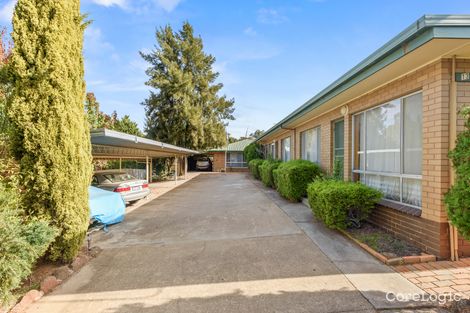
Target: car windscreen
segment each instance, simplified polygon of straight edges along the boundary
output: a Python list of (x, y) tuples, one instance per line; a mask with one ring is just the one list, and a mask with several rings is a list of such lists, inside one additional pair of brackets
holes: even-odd
[(113, 183), (127, 181), (136, 179), (131, 175), (126, 173), (115, 173), (113, 174), (104, 174), (105, 179)]

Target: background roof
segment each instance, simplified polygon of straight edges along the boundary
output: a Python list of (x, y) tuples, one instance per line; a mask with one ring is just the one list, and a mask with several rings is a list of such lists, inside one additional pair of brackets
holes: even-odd
[(208, 150), (208, 152), (220, 152), (224, 151), (239, 152), (243, 152), (246, 147), (250, 144), (255, 141), (255, 139), (249, 138), (248, 139), (244, 139), (233, 143), (230, 143), (228, 146), (214, 149)]

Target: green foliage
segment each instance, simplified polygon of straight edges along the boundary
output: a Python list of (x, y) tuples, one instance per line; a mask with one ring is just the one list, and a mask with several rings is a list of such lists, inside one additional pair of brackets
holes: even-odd
[(274, 180), (273, 174), (273, 170), (277, 169), (278, 167), (281, 163), (281, 161), (275, 160), (266, 160), (258, 167), (261, 179), (265, 186), (270, 187), (274, 187), (276, 186)]
[(90, 92), (86, 94), (85, 105), (85, 111), (89, 124), (92, 129), (103, 128), (114, 130), (133, 135), (139, 136), (143, 136), (143, 134), (140, 130), (137, 123), (131, 120), (129, 115), (125, 115), (120, 120), (115, 110), (110, 116), (100, 110), (100, 106), (94, 94)]
[(334, 162), (333, 167), (333, 171), (332, 175), (333, 179), (338, 180), (343, 180), (344, 176), (344, 173), (343, 160), (339, 159), (335, 159)]
[(0, 139), (6, 136), (8, 132), (8, 127), (9, 123), (6, 111), (7, 101), (8, 97), (11, 92), (11, 82), (10, 77), (8, 71), (8, 61), (11, 56), (11, 44), (5, 40), (6, 32), (6, 28), (0, 30)]
[(275, 180), (277, 189), (282, 196), (291, 201), (299, 201), (306, 195), (307, 185), (321, 175), (321, 168), (316, 164), (306, 160), (292, 160), (280, 164), (278, 168), (274, 171), (276, 176), (277, 176)]
[(360, 183), (340, 181), (336, 180), (318, 180), (308, 185), (307, 191), (309, 204), (315, 216), (321, 220), (329, 227), (335, 229), (344, 229), (353, 224), (358, 225), (362, 220), (366, 219), (375, 205), (382, 197), (381, 192)]
[(153, 52), (140, 54), (151, 65), (145, 73), (150, 77), (146, 84), (154, 89), (144, 103), (146, 110), (146, 132), (150, 138), (177, 145), (197, 150), (203, 150), (210, 148), (224, 146), (226, 142), (225, 120), (233, 120), (234, 100), (219, 95), (223, 85), (216, 82), (219, 74), (213, 70), (215, 59), (212, 55), (204, 53), (202, 38), (194, 36), (192, 26), (186, 21), (181, 30), (175, 33), (169, 25), (156, 31), (157, 44)]
[(449, 153), (449, 158), (451, 159), (456, 175), (456, 180), (454, 184), (446, 195), (445, 201), (449, 218), (451, 222), (466, 239), (470, 241), (470, 107), (466, 107), (460, 111), (466, 120), (465, 125), (465, 130), (458, 135), (455, 149)]
[(259, 166), (265, 161), (262, 159), (252, 159), (248, 164), (250, 170), (255, 179), (259, 179), (261, 178), (259, 170)]
[(254, 142), (245, 147), (244, 151), (243, 151), (245, 162), (249, 162), (254, 159), (259, 159), (263, 158), (262, 150), (260, 145)]
[(80, 0), (59, 1), (19, 0), (15, 7), (12, 38), (14, 43), (10, 65), (13, 92), (8, 107), (8, 113), (12, 126), (11, 146), (13, 155), (18, 160), (20, 168), (20, 187), (23, 191), (21, 199), (21, 204), (27, 215), (48, 221), (59, 230), (59, 234), (51, 246), (48, 256), (53, 260), (71, 261), (78, 252), (84, 240), (89, 221), (88, 190), (92, 173), (91, 150), (89, 127), (84, 111), (85, 91), (83, 57), (83, 33), (86, 25), (80, 12)]
[(19, 207), (19, 196), (16, 188), (10, 186), (3, 181), (0, 181), (0, 282), (0, 304), (6, 304), (11, 298), (11, 292), (20, 286), (21, 282), (29, 275), (36, 260), (44, 254), (47, 248), (54, 238), (56, 234), (56, 230), (48, 225), (46, 221), (36, 219), (30, 220), (26, 220), (24, 213)]

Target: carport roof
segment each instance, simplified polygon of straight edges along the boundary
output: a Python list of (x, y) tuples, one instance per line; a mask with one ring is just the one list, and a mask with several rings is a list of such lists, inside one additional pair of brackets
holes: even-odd
[(94, 158), (131, 158), (136, 159), (150, 157), (162, 157), (185, 156), (199, 154), (199, 152), (194, 150), (188, 149), (165, 143), (137, 136), (103, 128), (91, 130), (92, 154)]

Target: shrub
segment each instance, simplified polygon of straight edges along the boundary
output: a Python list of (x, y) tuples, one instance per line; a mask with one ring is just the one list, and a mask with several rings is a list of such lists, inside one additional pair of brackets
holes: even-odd
[(329, 228), (338, 229), (343, 229), (353, 225), (359, 225), (361, 221), (367, 218), (377, 202), (381, 199), (382, 193), (372, 188), (359, 183), (331, 180), (318, 180), (308, 185), (308, 200), (314, 214), (318, 218), (324, 222)]
[(54, 238), (56, 234), (56, 230), (49, 226), (47, 222), (38, 219), (26, 220), (24, 214), (19, 208), (18, 194), (15, 189), (7, 187), (2, 181), (0, 184), (0, 257), (0, 303), (6, 304), (11, 298), (11, 292), (20, 286), (21, 282), (29, 275), (36, 260), (44, 254), (47, 248)]
[(263, 158), (263, 155), (262, 150), (260, 145), (256, 143), (252, 143), (245, 147), (245, 148), (243, 152), (245, 161), (249, 163), (250, 161), (255, 159), (259, 159)]
[(300, 201), (302, 197), (306, 195), (307, 185), (313, 181), (316, 178), (321, 175), (321, 169), (317, 164), (304, 160), (294, 160), (282, 163), (281, 163), (276, 170), (276, 177), (275, 182), (277, 189), (282, 196), (292, 201)]
[(281, 161), (275, 160), (265, 160), (259, 167), (259, 171), (261, 179), (262, 182), (268, 187), (275, 187), (275, 185), (273, 177), (273, 170), (277, 169), (278, 167), (281, 163)]
[(254, 159), (249, 162), (249, 168), (252, 174), (256, 179), (260, 179), (259, 166), (265, 161), (262, 159)]
[(470, 240), (470, 107), (466, 107), (461, 110), (461, 114), (466, 118), (465, 126), (465, 130), (458, 135), (455, 149), (449, 153), (449, 156), (452, 161), (456, 174), (456, 181), (445, 197), (445, 201), (449, 218), (451, 222), (458, 230), (461, 235), (468, 240)]

